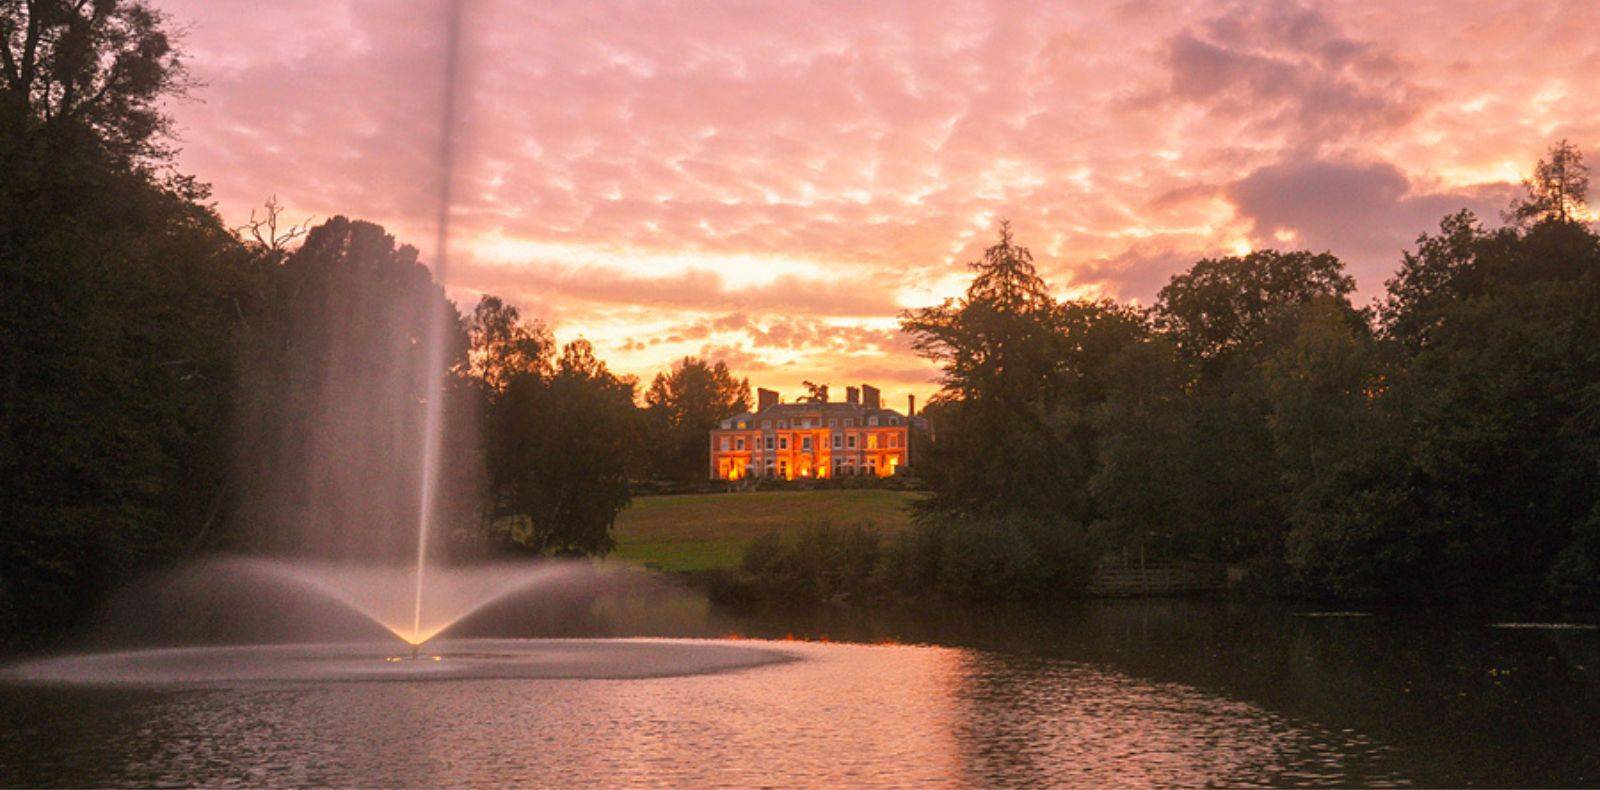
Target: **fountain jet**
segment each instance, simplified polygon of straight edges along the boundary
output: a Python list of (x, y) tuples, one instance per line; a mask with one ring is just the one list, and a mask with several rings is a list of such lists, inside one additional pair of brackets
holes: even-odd
[[(436, 514), (442, 434), (447, 320), (443, 310), (435, 309), (430, 316), (428, 336), (428, 358), (419, 516), (411, 636), (407, 639), (417, 646), (438, 631), (423, 635), (424, 586), (430, 528)], [(453, 181), (455, 120), (458, 90), (461, 8), (461, 0), (447, 0), (443, 93), (438, 160), (438, 196), (433, 276), (442, 288), (446, 285)]]

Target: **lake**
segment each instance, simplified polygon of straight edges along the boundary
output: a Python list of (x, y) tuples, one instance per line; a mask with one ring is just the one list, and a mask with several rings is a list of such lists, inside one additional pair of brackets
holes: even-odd
[[(987, 786), (1052, 784), (1111, 785), (1585, 785), (1600, 779), (1600, 631), (1493, 628), (1490, 620), (1412, 611), (1345, 617), (1279, 607), (1196, 601), (1082, 602), (1058, 607), (961, 611), (730, 613), (679, 603), (607, 605), (578, 624), (541, 630), (607, 637), (647, 635), (645, 640), (504, 642), (476, 640), (470, 623), (461, 638), (436, 645), (441, 670), (518, 655), (514, 668), (453, 677), (359, 675), (333, 681), (318, 671), (270, 677), (190, 675), (188, 682), (109, 685), (0, 684), (0, 776), (6, 785), (433, 785), (578, 784)], [(264, 653), (260, 665), (282, 668), (286, 661)], [(505, 631), (504, 623), (482, 621), (476, 629)]]

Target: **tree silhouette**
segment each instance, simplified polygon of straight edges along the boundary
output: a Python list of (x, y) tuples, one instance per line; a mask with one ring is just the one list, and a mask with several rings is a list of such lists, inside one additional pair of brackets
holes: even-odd
[(662, 479), (686, 482), (704, 479), (709, 467), (708, 433), (720, 420), (750, 408), (750, 387), (747, 379), (735, 379), (724, 362), (713, 363), (687, 356), (674, 364), (670, 370), (656, 375), (644, 396), (649, 433), (648, 448), (652, 475)]
[(1504, 214), (1506, 221), (1525, 226), (1545, 219), (1566, 222), (1577, 221), (1586, 209), (1589, 184), (1589, 171), (1580, 150), (1565, 138), (1550, 147), (1546, 157), (1537, 162), (1533, 176), (1522, 181), (1526, 194), (1513, 202), (1511, 206)]
[(159, 143), (169, 121), (161, 110), (162, 100), (181, 93), (188, 85), (186, 69), (165, 28), (165, 16), (141, 0), (9, 0), (0, 4), (0, 77), (4, 77), (0, 100), (5, 112), (28, 118), (49, 133), (71, 126), (86, 128), (102, 148), (125, 162), (163, 158), (171, 153)]
[(806, 389), (807, 394), (804, 398), (805, 401), (811, 403), (827, 403), (829, 400), (829, 389), (827, 384), (817, 384), (810, 381), (804, 381), (802, 386)]

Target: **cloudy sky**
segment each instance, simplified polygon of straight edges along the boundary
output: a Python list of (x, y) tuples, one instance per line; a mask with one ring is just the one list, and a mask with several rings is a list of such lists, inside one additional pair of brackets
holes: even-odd
[[(898, 404), (906, 392), (931, 393), (931, 370), (895, 331), (895, 313), (957, 293), (999, 218), (1008, 218), (1059, 294), (1149, 301), (1168, 277), (1203, 256), (1264, 247), (1328, 249), (1346, 259), (1367, 300), (1377, 292), (1409, 242), (1463, 206), (1494, 219), (1540, 152), (1563, 136), (1591, 151), (1600, 140), (1600, 2), (1141, 2), (628, 2), (465, 0), (462, 105), (457, 121), (450, 289), (466, 308), (482, 293), (497, 293), (551, 324), (562, 340), (585, 335), (615, 368), (644, 377), (686, 353), (723, 359), (754, 382), (796, 394), (800, 380), (879, 383)], [(431, 257), (443, 91), (444, 6), (437, 0), (157, 0), (185, 30), (193, 97), (174, 106), (185, 170), (213, 183), (219, 210), (233, 223), (275, 193), (296, 217), (342, 214), (378, 221)]]

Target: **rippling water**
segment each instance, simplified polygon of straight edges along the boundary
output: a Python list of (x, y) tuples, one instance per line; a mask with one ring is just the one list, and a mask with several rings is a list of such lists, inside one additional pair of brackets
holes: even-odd
[[(1308, 619), (1280, 609), (1175, 602), (1084, 604), (1044, 611), (917, 615), (683, 617), (673, 631), (779, 637), (687, 642), (689, 653), (664, 655), (656, 642), (454, 643), (458, 657), (533, 651), (519, 660), (543, 669), (440, 682), (396, 676), (340, 682), (317, 680), (326, 671), (198, 677), (198, 684), (140, 686), (0, 685), (0, 785), (435, 785), (588, 784), (928, 786), (1463, 785), (1593, 785), (1600, 756), (1600, 633), (1505, 628), (1418, 615)], [(598, 634), (639, 631), (635, 623), (589, 617), (581, 630)], [(637, 613), (659, 624), (663, 609), (642, 606)], [(489, 633), (506, 633), (510, 620), (482, 624)], [(854, 642), (789, 641), (786, 634)]]
[(9, 698), (10, 717), (0, 753), (10, 784), (407, 785), (603, 784), (661, 782), (690, 785), (832, 784), (863, 785), (1009, 785), (1046, 783), (1160, 785), (1392, 782), (1405, 779), (1387, 761), (1384, 747), (1349, 733), (1333, 733), (1242, 703), (1174, 684), (1154, 683), (1073, 662), (937, 647), (788, 643), (773, 646), (800, 660), (712, 674), (642, 679), (551, 679), (260, 684), (136, 690), (35, 687)]

